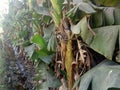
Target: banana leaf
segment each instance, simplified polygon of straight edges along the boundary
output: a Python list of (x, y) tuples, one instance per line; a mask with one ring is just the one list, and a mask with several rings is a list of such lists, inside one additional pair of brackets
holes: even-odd
[(120, 65), (112, 61), (108, 60), (105, 60), (99, 64), (95, 67), (82, 76), (80, 80), (79, 90), (88, 90), (89, 86), (91, 85), (92, 90), (120, 90), (120, 77), (119, 79), (120, 73)]

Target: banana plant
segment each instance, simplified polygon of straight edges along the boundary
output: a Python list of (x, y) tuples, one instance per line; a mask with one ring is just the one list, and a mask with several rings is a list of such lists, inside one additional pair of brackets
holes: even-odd
[[(38, 70), (44, 66), (42, 71), (49, 75), (51, 77), (53, 73), (53, 71), (50, 75), (51, 70), (47, 72), (47, 68), (52, 65), (53, 70), (55, 71), (55, 75), (59, 78), (64, 81), (61, 86), (64, 86), (70, 90), (72, 90), (73, 85), (75, 81), (91, 68), (92, 58), (93, 60), (92, 55), (93, 55), (90, 50), (91, 49), (101, 54), (110, 60), (114, 59), (118, 62), (120, 62), (120, 48), (119, 50), (120, 42), (120, 21), (119, 17), (120, 15), (119, 2), (120, 1), (116, 0), (109, 2), (109, 0), (53, 0), (35, 0), (21, 1), (15, 2), (18, 4), (16, 4), (11, 0), (11, 2), (10, 11), (8, 16), (6, 16), (6, 22), (4, 22), (4, 26), (5, 32), (8, 37), (12, 36), (12, 42), (19, 38), (19, 41), (17, 41), (17, 45), (21, 45), (24, 46), (25, 51), (30, 58), (35, 61), (36, 59), (38, 63), (42, 63)], [(45, 84), (41, 83), (43, 84), (43, 89), (46, 89), (45, 85), (48, 85), (47, 90), (51, 85), (52, 84), (48, 84), (51, 80), (52, 79), (47, 79), (48, 77), (44, 77), (44, 75), (43, 75), (41, 81), (45, 78), (46, 80)], [(56, 81), (58, 82), (57, 86), (59, 89), (60, 83), (56, 80)], [(53, 84), (53, 88), (57, 88)], [(79, 88), (77, 87), (76, 86), (76, 90)], [(110, 90), (113, 88), (111, 86)], [(51, 78), (54, 79), (54, 77)], [(111, 7), (114, 6), (116, 7)], [(66, 83), (68, 84), (63, 84)]]

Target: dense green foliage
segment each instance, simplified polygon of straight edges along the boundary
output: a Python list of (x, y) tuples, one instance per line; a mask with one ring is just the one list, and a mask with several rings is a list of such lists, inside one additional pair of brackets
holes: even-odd
[[(103, 55), (110, 60), (114, 60), (120, 63), (120, 17), (119, 19), (120, 13), (120, 9), (118, 9), (116, 3), (120, 0), (116, 0), (113, 4), (107, 0), (103, 4), (104, 0), (96, 0), (92, 1), (84, 0), (20, 0), (22, 1), (16, 0), (10, 0), (9, 7), (9, 14), (5, 15), (5, 19), (3, 23), (4, 35), (4, 39), (6, 40), (9, 38), (12, 43), (13, 47), (19, 47), (24, 49), (23, 51), (29, 58), (35, 62), (39, 63), (38, 67), (41, 73), (43, 73), (40, 78), (38, 75), (38, 80), (47, 80), (42, 86), (43, 90), (48, 90), (48, 87), (55, 88), (60, 86), (60, 82), (53, 74), (53, 70), (57, 77), (61, 78), (60, 75), (62, 75), (64, 79), (68, 82), (68, 86), (69, 90), (72, 90), (72, 87), (76, 79), (74, 79), (75, 75), (81, 76), (87, 69), (82, 68), (82, 64), (85, 65), (85, 68), (90, 68), (92, 59), (92, 53), (88, 50), (90, 48), (99, 53)], [(52, 86), (49, 82), (53, 80), (55, 78), (56, 84)], [(78, 69), (74, 71), (73, 65)], [(46, 74), (49, 76), (44, 77), (44, 74)], [(111, 5), (113, 7), (107, 7)], [(63, 82), (62, 84), (61, 86), (63, 86)], [(116, 5), (116, 7), (113, 6)], [(52, 79), (47, 79), (50, 78)]]

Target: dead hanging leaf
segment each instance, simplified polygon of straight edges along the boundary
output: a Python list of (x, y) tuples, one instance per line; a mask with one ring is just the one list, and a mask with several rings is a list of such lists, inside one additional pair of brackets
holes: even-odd
[(67, 47), (66, 55), (65, 60), (65, 66), (67, 73), (68, 82), (68, 86), (69, 90), (72, 90), (73, 84), (73, 71), (72, 64), (73, 60), (72, 47), (72, 41), (70, 40), (68, 40)]
[(79, 40), (77, 40), (79, 50), (80, 56), (81, 59), (80, 59), (82, 62), (83, 64), (85, 61), (84, 50), (83, 51), (82, 46)]

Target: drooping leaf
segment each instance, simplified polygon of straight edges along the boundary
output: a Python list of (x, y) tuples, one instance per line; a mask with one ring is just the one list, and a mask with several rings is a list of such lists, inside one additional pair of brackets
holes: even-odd
[(105, 26), (107, 27), (103, 27), (94, 29), (94, 30), (96, 34), (97, 35), (93, 37), (91, 42), (90, 45), (91, 48), (98, 52), (106, 57), (111, 60), (114, 52), (116, 42), (118, 35), (118, 30), (119, 32), (118, 28), (120, 28), (120, 26)]
[(44, 39), (41, 35), (37, 34), (36, 34), (32, 37), (31, 41), (39, 46), (40, 46), (41, 49), (46, 47), (47, 44), (46, 43)]
[(84, 17), (75, 25), (71, 25), (71, 29), (74, 34), (79, 34), (82, 38), (87, 44), (91, 43), (92, 37), (93, 37), (93, 33), (89, 30), (88, 29), (87, 17), (86, 16)]
[[(48, 67), (45, 63), (41, 62), (37, 68), (37, 72), (40, 74), (37, 76), (37, 81), (38, 79), (40, 83), (41, 80), (42, 84), (41, 82), (37, 87), (36, 86), (37, 90), (49, 90), (49, 88), (56, 88), (60, 86), (61, 84), (61, 83), (55, 76), (52, 70), (48, 68)], [(42, 81), (43, 81), (43, 82), (42, 83)]]
[[(120, 68), (119, 70), (120, 66), (118, 64), (112, 61), (108, 60), (105, 60), (99, 64), (95, 67), (82, 76), (80, 81), (79, 90), (87, 90), (90, 84), (92, 85), (91, 88), (92, 86), (92, 90), (110, 90), (108, 89), (113, 87), (116, 88), (120, 88), (120, 84), (119, 86), (120, 81), (119, 76), (120, 72)], [(98, 77), (99, 75), (99, 79)]]
[(71, 25), (71, 31), (75, 34), (79, 34), (80, 32), (80, 27), (81, 21), (80, 21), (75, 25)]
[(80, 2), (78, 5), (79, 10), (80, 10), (88, 14), (95, 13), (96, 11), (91, 7), (93, 6), (89, 6), (91, 5), (85, 2)]
[(105, 8), (103, 7), (101, 7), (94, 4), (90, 1), (87, 0), (87, 4), (88, 3), (96, 10), (101, 10)]
[[(85, 36), (84, 36), (86, 33), (85, 33), (87, 31), (87, 20), (86, 17), (83, 17), (82, 20), (79, 21), (76, 25), (71, 25), (71, 29), (74, 34), (80, 34), (82, 30), (83, 31), (81, 35), (85, 38)], [(82, 35), (83, 34), (83, 35)]]

